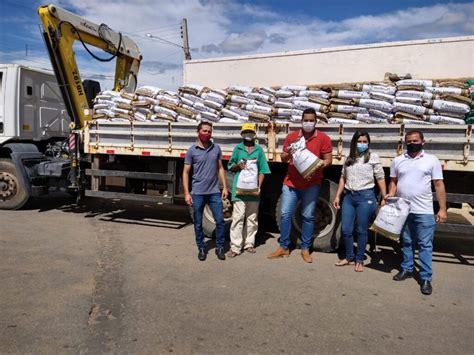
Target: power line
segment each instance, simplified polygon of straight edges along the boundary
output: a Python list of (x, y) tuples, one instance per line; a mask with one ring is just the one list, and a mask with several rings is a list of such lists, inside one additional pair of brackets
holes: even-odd
[(168, 29), (175, 28), (179, 26), (179, 24), (172, 24), (174, 25), (169, 25), (155, 28), (151, 28), (138, 30), (131, 32), (125, 32), (123, 33), (135, 34), (141, 32), (149, 32), (151, 31), (156, 32), (164, 29)]
[(176, 46), (180, 48), (183, 48), (183, 46), (176, 43), (172, 42), (160, 37), (152, 35), (153, 34), (147, 33), (146, 36), (147, 37), (151, 39), (156, 39), (165, 43)]

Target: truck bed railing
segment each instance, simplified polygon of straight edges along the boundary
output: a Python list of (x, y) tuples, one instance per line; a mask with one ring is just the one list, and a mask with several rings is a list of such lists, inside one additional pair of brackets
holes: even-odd
[[(423, 125), (412, 126), (398, 125), (355, 125), (321, 125), (317, 128), (329, 135), (333, 143), (333, 164), (338, 165), (342, 164), (343, 158), (349, 151), (351, 138), (356, 130), (367, 130), (371, 136), (371, 149), (379, 155), (384, 165), (388, 167), (393, 158), (403, 153), (404, 148), (403, 144), (405, 132), (410, 129), (420, 129), (425, 135), (427, 150), (439, 158), (445, 170), (460, 171), (474, 171), (474, 158), (471, 125), (454, 126), (450, 125), (435, 125), (431, 126)], [(87, 124), (84, 133), (84, 152), (92, 154), (108, 154), (171, 157), (184, 157), (187, 150), (196, 141), (196, 124), (192, 123), (130, 122), (97, 121)], [(262, 145), (270, 162), (281, 162), (280, 156), (285, 138), (289, 132), (300, 129), (300, 125), (295, 124), (291, 125), (269, 124), (256, 124), (258, 142)], [(240, 124), (221, 124), (214, 124), (213, 135), (214, 141), (220, 145), (223, 152), (223, 159), (229, 159), (235, 145), (241, 142), (240, 129)]]

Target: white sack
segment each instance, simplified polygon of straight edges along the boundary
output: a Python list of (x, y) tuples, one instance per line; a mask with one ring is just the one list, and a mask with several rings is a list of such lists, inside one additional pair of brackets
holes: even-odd
[(329, 118), (328, 120), (328, 124), (358, 124), (361, 122), (357, 120), (338, 118)]
[(379, 85), (363, 84), (362, 87), (362, 91), (371, 92), (378, 92), (391, 95), (394, 95), (396, 91), (396, 87), (394, 86)]
[(369, 99), (361, 99), (356, 101), (357, 102), (359, 106), (364, 107), (369, 109), (373, 109), (380, 110), (386, 112), (391, 112), (393, 107), (390, 103), (384, 101)]
[(399, 111), (408, 113), (416, 115), (420, 115), (427, 114), (429, 110), (426, 107), (422, 106), (408, 104), (399, 102), (395, 102), (393, 106), (393, 110), (395, 111)]
[(297, 140), (290, 145), (294, 152), (293, 155), (293, 163), (295, 167), (302, 177), (306, 180), (310, 180), (318, 168), (320, 168), (323, 163), (322, 160), (313, 153), (306, 148), (305, 138), (302, 136)]
[(369, 99), (370, 97), (369, 93), (362, 91), (341, 90), (340, 90), (336, 90), (335, 93), (336, 98), (349, 99), (357, 98), (362, 99), (362, 98)]
[(462, 125), (466, 124), (464, 120), (464, 119), (449, 117), (450, 116), (432, 115), (427, 115), (423, 118), (429, 122), (437, 124), (447, 124)]
[(320, 90), (301, 90), (303, 91), (299, 91), (298, 95), (301, 97), (319, 97), (323, 98), (328, 99), (329, 97), (330, 96), (328, 92)]
[(380, 208), (379, 212), (374, 222), (370, 228), (371, 230), (380, 234), (390, 239), (397, 241), (400, 239), (401, 232), (408, 216), (410, 209), (410, 203), (408, 200), (398, 197), (392, 197), (394, 198), (389, 198), (384, 206)]
[(414, 86), (431, 87), (433, 86), (433, 82), (432, 80), (412, 79), (404, 79), (396, 82), (396, 85), (399, 86)]
[(254, 195), (254, 196), (258, 195), (258, 170), (257, 159), (249, 159), (245, 161), (245, 169), (241, 170), (237, 179), (236, 190), (236, 195)]
[(450, 101), (440, 100), (433, 100), (432, 104), (432, 108), (436, 110), (441, 111), (459, 113), (465, 114), (469, 112), (470, 111), (470, 107), (468, 105), (460, 103)]

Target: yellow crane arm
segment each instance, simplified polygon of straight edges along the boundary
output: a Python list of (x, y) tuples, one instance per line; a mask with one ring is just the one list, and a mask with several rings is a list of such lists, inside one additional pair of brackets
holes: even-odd
[[(86, 50), (97, 59), (103, 61), (110, 61), (115, 59), (115, 71), (114, 90), (124, 90), (130, 92), (135, 89), (139, 67), (142, 56), (136, 43), (126, 36), (114, 31), (105, 24), (98, 25), (54, 5), (39, 6), (38, 12), (44, 28), (43, 35), (67, 110), (76, 127), (84, 127), (85, 122), (91, 119), (92, 113), (88, 104), (73, 48), (75, 41), (80, 41)], [(106, 60), (99, 58), (89, 51), (87, 45), (99, 48), (112, 55)]]

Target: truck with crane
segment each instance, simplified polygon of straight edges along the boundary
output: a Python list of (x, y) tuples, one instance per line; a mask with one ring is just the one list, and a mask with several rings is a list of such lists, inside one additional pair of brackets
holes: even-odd
[[(171, 204), (183, 201), (181, 174), (185, 152), (196, 140), (195, 123), (129, 121), (131, 122), (98, 121), (92, 119), (92, 100), (100, 91), (100, 83), (90, 80), (82, 81), (73, 48), (74, 42), (79, 41), (89, 53), (97, 59), (87, 46), (99, 48), (110, 54), (109, 61), (115, 60), (114, 91), (132, 92), (136, 88), (142, 55), (134, 41), (104, 24), (98, 25), (53, 5), (38, 8), (44, 31), (43, 35), (55, 74), (19, 65), (0, 65), (0, 209), (19, 209), (32, 197), (56, 190), (68, 191), (78, 196), (133, 200), (159, 204)], [(372, 136), (372, 149), (379, 154), (386, 168), (391, 160), (402, 152), (404, 134), (408, 128), (420, 128), (425, 132), (429, 150), (440, 158), (443, 165), (449, 201), (453, 206), (463, 203), (474, 204), (472, 181), (474, 174), (474, 160), (471, 125), (452, 125), (410, 126), (393, 124), (349, 125), (336, 124), (317, 127), (330, 136), (333, 142), (333, 166), (325, 170), (325, 179), (317, 205), (317, 218), (314, 234), (314, 248), (318, 250), (330, 250), (337, 247), (340, 235), (340, 217), (332, 205), (343, 158), (348, 151), (351, 137), (356, 129), (368, 129)], [(256, 123), (257, 140), (263, 147), (272, 171), (262, 187), (261, 206), (262, 215), (278, 221), (279, 197), (287, 165), (281, 162), (283, 140), (289, 132), (300, 128), (297, 124)], [(213, 134), (214, 141), (220, 145), (223, 152), (223, 160), (229, 160), (233, 148), (240, 140), (239, 124), (215, 123)], [(199, 80), (197, 73), (206, 71), (211, 79), (214, 64), (238, 67), (239, 57), (233, 62), (227, 58), (205, 62), (186, 60), (184, 66), (185, 80)], [(474, 227), (470, 225), (457, 225), (448, 223), (439, 229), (474, 235)], [(206, 235), (213, 236), (214, 222), (209, 209), (205, 208), (203, 225)], [(453, 54), (443, 50), (443, 41), (425, 41), (412, 57), (434, 45), (448, 57)], [(285, 80), (297, 82), (300, 70), (289, 65)], [(224, 201), (224, 215), (229, 226), (232, 210), (232, 201)], [(258, 85), (276, 85), (273, 75), (262, 75)], [(293, 224), (293, 238), (297, 241), (301, 223), (296, 212)], [(461, 72), (450, 78), (474, 77), (472, 66)], [(469, 38), (459, 45), (464, 50), (473, 48), (474, 38)], [(250, 75), (248, 81), (238, 83), (253, 85), (258, 75)], [(444, 77), (438, 66), (430, 78)], [(228, 84), (206, 82), (205, 84), (218, 88)], [(335, 72), (346, 64), (340, 56)], [(344, 48), (354, 55), (361, 49)], [(411, 71), (409, 60), (403, 68), (405, 72)], [(256, 70), (255, 61), (245, 70)], [(374, 80), (372, 73), (366, 75), (366, 81)], [(234, 78), (217, 75), (230, 81)], [(391, 68), (391, 62), (387, 60), (386, 67)], [(403, 47), (403, 43), (397, 43), (396, 47)]]

